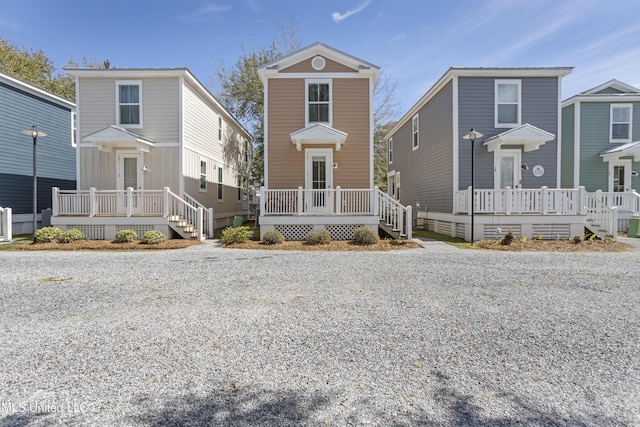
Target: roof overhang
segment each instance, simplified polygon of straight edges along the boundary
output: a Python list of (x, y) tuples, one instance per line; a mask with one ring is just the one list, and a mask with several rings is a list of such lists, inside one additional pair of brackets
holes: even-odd
[(603, 159), (603, 161), (612, 161), (618, 160), (623, 157), (633, 156), (633, 161), (640, 161), (640, 141), (636, 141), (617, 146), (608, 150), (601, 152), (600, 155)]
[(293, 144), (295, 144), (298, 151), (301, 151), (303, 144), (334, 144), (336, 147), (336, 151), (340, 150), (342, 144), (344, 144), (348, 134), (328, 126), (321, 123), (317, 123), (313, 125), (290, 133), (290, 137)]
[(88, 142), (94, 144), (100, 151), (111, 152), (115, 149), (122, 148), (132, 148), (144, 152), (149, 152), (151, 147), (154, 145), (154, 141), (150, 139), (132, 132), (123, 128), (114, 125), (110, 125), (82, 137), (83, 142)]
[(524, 152), (534, 151), (544, 144), (555, 139), (555, 135), (531, 125), (527, 123), (517, 127), (513, 128), (487, 139), (484, 143), (489, 152), (497, 150), (503, 145), (522, 145)]

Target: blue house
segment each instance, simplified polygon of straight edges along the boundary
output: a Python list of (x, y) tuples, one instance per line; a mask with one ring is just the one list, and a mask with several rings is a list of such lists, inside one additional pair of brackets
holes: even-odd
[(39, 219), (41, 211), (52, 206), (52, 187), (67, 189), (76, 189), (76, 154), (74, 134), (75, 103), (6, 74), (0, 72), (0, 162), (0, 209), (11, 208), (13, 223), (12, 234), (27, 234), (32, 232), (33, 206), (33, 141), (31, 136), (23, 134), (21, 130), (30, 129), (34, 125), (48, 136), (37, 139), (38, 211)]

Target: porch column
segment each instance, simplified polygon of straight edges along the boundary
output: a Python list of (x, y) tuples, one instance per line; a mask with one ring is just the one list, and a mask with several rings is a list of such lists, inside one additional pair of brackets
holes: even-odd
[(379, 192), (379, 188), (378, 186), (374, 186), (374, 188), (372, 192), (371, 193), (371, 201), (370, 201), (372, 209), (372, 214), (375, 216), (379, 216), (379, 202), (378, 204), (379, 198), (378, 196)]
[(298, 186), (297, 197), (297, 214), (302, 216), (303, 212), (303, 202), (304, 204), (303, 197), (303, 190), (302, 186)]
[(580, 215), (586, 215), (587, 211), (586, 206), (586, 191), (584, 186), (580, 186), (579, 189), (579, 193), (578, 197), (579, 203), (578, 210)]
[(127, 188), (126, 197), (127, 202), (126, 211), (126, 216), (131, 218), (132, 214), (132, 194), (133, 190), (132, 186)]
[[(542, 191), (541, 198), (542, 196), (541, 204), (542, 202), (542, 207), (541, 207), (543, 216), (548, 214), (548, 204), (549, 206), (548, 199), (548, 194), (549, 196), (548, 187), (544, 185), (541, 189)], [(557, 210), (557, 205), (556, 207), (556, 212)]]
[(57, 187), (52, 187), (52, 216), (56, 217), (59, 213), (59, 199), (58, 201), (59, 188)]
[(163, 190), (163, 216), (167, 218), (170, 214), (169, 209), (169, 187), (164, 187)]
[(2, 228), (4, 231), (4, 237), (5, 241), (12, 241), (12, 208), (5, 208), (4, 213), (0, 215), (2, 222)]
[(467, 207), (468, 205), (467, 213), (468, 215), (472, 215), (473, 213), (473, 191), (474, 191), (472, 186), (468, 187), (467, 198)]
[(336, 188), (335, 212), (336, 215), (340, 215), (341, 209), (341, 188), (342, 187), (338, 186)]
[(413, 206), (409, 205), (406, 210), (406, 216), (407, 220), (406, 231), (407, 239), (410, 240), (412, 239), (412, 223), (413, 219), (412, 214), (412, 207)]
[(96, 214), (96, 188), (92, 186), (89, 190), (89, 216), (93, 218)]
[(203, 217), (203, 208), (198, 206), (197, 211), (196, 221), (197, 223), (197, 237), (199, 241), (203, 241), (203, 228), (204, 224)]
[(212, 208), (208, 208), (208, 226), (209, 224), (208, 230), (208, 234), (209, 238), (213, 238), (215, 229), (214, 218), (214, 209)]
[(259, 206), (259, 212), (260, 216), (265, 215), (266, 213), (266, 194), (265, 187), (261, 185), (259, 192), (260, 197), (259, 198), (260, 203)]

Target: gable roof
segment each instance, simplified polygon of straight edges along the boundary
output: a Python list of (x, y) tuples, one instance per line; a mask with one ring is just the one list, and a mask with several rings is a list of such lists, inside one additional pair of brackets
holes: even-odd
[[(628, 84), (615, 79), (613, 79), (566, 99), (562, 103), (563, 108), (576, 102), (615, 102), (636, 101), (640, 101), (640, 89)], [(611, 88), (613, 92), (606, 90)]]
[(600, 153), (600, 156), (604, 158), (605, 161), (618, 159), (624, 156), (633, 156), (635, 161), (640, 161), (640, 141), (636, 141), (614, 147), (608, 150), (606, 150)]
[(92, 143), (98, 147), (102, 151), (111, 152), (114, 147), (128, 147), (132, 146), (141, 151), (145, 152), (149, 152), (154, 143), (154, 141), (146, 137), (137, 134), (116, 125), (110, 125), (85, 135), (81, 140)]
[(338, 130), (321, 123), (317, 123), (315, 124), (290, 133), (290, 137), (293, 143), (296, 145), (297, 151), (301, 151), (302, 144), (336, 144), (336, 151), (340, 151), (341, 146), (345, 141), (348, 135), (347, 133)]
[(401, 127), (405, 124), (447, 84), (456, 77), (481, 77), (504, 78), (545, 77), (564, 77), (572, 72), (573, 67), (534, 67), (510, 68), (458, 67), (453, 66), (449, 68), (434, 84), (410, 109), (387, 134), (384, 139), (388, 139), (391, 136)]
[(542, 145), (555, 139), (555, 135), (532, 125), (526, 123), (517, 127), (508, 130), (487, 139), (484, 143), (490, 153), (504, 145), (522, 145), (524, 152), (536, 150)]
[(319, 55), (342, 64), (363, 74), (373, 74), (375, 79), (379, 75), (380, 67), (361, 59), (320, 42), (315, 43), (283, 56), (262, 66), (258, 67), (258, 72), (262, 81), (268, 74), (276, 74), (281, 70), (307, 59)]
[(75, 110), (75, 103), (67, 99), (53, 93), (40, 88), (8, 74), (0, 72), (0, 82), (1, 82), (35, 96), (49, 101), (61, 106), (63, 106), (72, 110)]

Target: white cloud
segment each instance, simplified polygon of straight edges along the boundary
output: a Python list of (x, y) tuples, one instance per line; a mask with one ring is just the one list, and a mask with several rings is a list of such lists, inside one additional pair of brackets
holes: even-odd
[(398, 41), (403, 39), (407, 36), (406, 35), (404, 32), (396, 35), (392, 38), (392, 41)]
[(353, 10), (348, 10), (343, 14), (338, 13), (340, 12), (333, 12), (332, 17), (332, 18), (336, 24), (343, 20), (355, 14), (360, 12), (366, 8), (371, 2), (371, 0), (367, 0), (361, 5)]
[(232, 8), (229, 6), (221, 5), (213, 3), (210, 3), (197, 10), (187, 15), (182, 16), (178, 19), (185, 21), (203, 21), (207, 20), (214, 15), (219, 14), (217, 13), (226, 12)]

